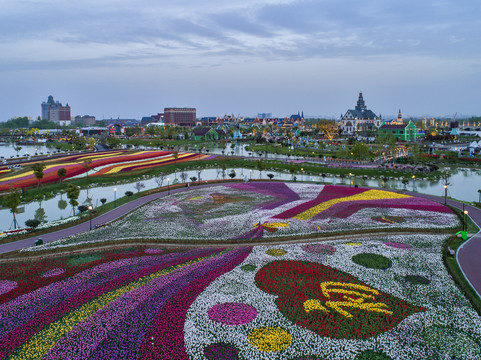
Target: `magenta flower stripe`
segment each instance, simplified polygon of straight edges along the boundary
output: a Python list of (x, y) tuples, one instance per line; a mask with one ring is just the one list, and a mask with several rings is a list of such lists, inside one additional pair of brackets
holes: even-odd
[(233, 251), (220, 262), (218, 268), (214, 269), (205, 276), (187, 285), (183, 290), (179, 292), (163, 306), (158, 313), (147, 333), (140, 350), (139, 358), (144, 359), (189, 359), (185, 349), (184, 338), (184, 323), (188, 308), (201, 292), (215, 279), (225, 273), (233, 269), (245, 260), (252, 250), (251, 248), (240, 248)]

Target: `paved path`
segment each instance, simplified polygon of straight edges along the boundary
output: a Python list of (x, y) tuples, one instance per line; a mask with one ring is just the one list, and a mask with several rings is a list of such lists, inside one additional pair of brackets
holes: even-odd
[[(44, 243), (47, 243), (90, 230), (90, 221), (85, 221), (83, 223), (57, 231), (40, 235), (33, 237), (24, 239), (9, 243), (1, 244), (0, 247), (0, 254), (9, 252), (32, 246), (38, 238), (42, 238)], [(110, 211), (92, 219), (91, 224), (92, 230), (98, 224), (104, 224), (112, 221), (126, 214), (150, 201), (178, 192), (185, 191), (188, 187), (182, 187), (163, 192), (156, 193), (139, 198), (124, 204)], [(214, 184), (196, 186), (195, 188), (210, 186)]]
[[(457, 250), (456, 257), (459, 265), (466, 278), (481, 299), (481, 231), (480, 231), (469, 239)], [(461, 210), (467, 210), (470, 217), (477, 225), (481, 230), (481, 209), (453, 200), (447, 198), (447, 204)], [(428, 199), (440, 203), (444, 204), (444, 198), (426, 194), (407, 192), (404, 193)]]
[[(456, 256), (459, 264), (468, 281), (472, 286), (481, 298), (481, 233), (480, 231), (458, 249)], [(54, 232), (41, 235), (34, 237), (0, 245), (0, 254), (13, 251), (32, 246), (37, 238), (41, 237), (45, 243), (50, 242), (82, 232), (89, 231), (91, 222), (87, 221), (78, 225)], [(143, 205), (148, 202), (168, 195), (167, 191), (149, 195), (132, 201), (120, 206), (109, 212), (92, 219), (92, 229), (97, 224), (107, 223)], [(465, 210), (468, 210), (470, 218), (481, 228), (481, 209), (469, 205), (465, 205)], [(424, 198), (444, 204), (444, 198), (431, 195), (404, 191), (406, 194)], [(453, 200), (448, 199), (447, 204), (457, 208), (463, 210), (463, 203)], [(184, 191), (190, 188), (186, 187), (169, 190), (171, 194)], [(222, 184), (208, 184), (194, 187), (197, 188), (215, 186)]]

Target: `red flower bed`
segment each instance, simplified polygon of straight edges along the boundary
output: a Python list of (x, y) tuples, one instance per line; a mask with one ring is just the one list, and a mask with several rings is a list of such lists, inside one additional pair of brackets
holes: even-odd
[(273, 295), (277, 295), (276, 304), (278, 308), (289, 320), (322, 336), (341, 339), (366, 339), (380, 334), (393, 328), (407, 316), (425, 309), (410, 304), (405, 301), (383, 292), (365, 285), (354, 276), (321, 264), (304, 261), (276, 261), (268, 264), (258, 271), (255, 278), (256, 285), (262, 290)]

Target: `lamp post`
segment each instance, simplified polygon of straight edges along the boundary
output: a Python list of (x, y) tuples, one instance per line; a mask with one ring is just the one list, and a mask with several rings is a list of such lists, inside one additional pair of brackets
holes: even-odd
[(170, 178), (167, 178), (168, 186), (168, 195), (170, 195)]
[(303, 180), (304, 174), (303, 176), (304, 172), (303, 174), (303, 169), (301, 166), (301, 181), (303, 181)]
[(114, 208), (116, 208), (116, 196), (117, 188), (112, 189), (114, 190)]
[(446, 206), (447, 202), (447, 187), (449, 186), (445, 185), (444, 186), (444, 191), (445, 193), (444, 196), (445, 194), (444, 198), (445, 196), (444, 203)]
[(248, 170), (250, 171), (250, 181), (252, 178), (252, 169)]
[(90, 205), (88, 206), (90, 221), (89, 221), (90, 223), (90, 230), (92, 230), (92, 205)]
[(468, 215), (468, 211), (466, 210), (465, 209), (465, 205), (463, 202), (463, 231), (467, 231), (466, 218), (467, 213)]
[(352, 187), (352, 173), (349, 173), (350, 183), (350, 187)]
[(415, 190), (415, 175), (412, 176), (413, 182), (413, 193)]

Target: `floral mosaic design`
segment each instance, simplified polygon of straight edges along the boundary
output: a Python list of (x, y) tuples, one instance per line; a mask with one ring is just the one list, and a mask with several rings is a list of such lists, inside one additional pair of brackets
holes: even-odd
[[(475, 359), (481, 351), (481, 320), (449, 277), (441, 258), (442, 236), (412, 235), (359, 239), (357, 247), (349, 245), (347, 240), (300, 244), (225, 248), (197, 248), (181, 249), (141, 246), (95, 251), (0, 264), (0, 359), (6, 359), (207, 359), (285, 359), (289, 360), (328, 359), (443, 359), (447, 357), (459, 359)], [(393, 266), (383, 270), (361, 266), (352, 260), (359, 254), (377, 254), (389, 259)], [(407, 245), (402, 247), (385, 245), (394, 243)]]
[[(49, 246), (59, 246), (88, 241), (89, 242), (132, 238), (222, 240), (229, 239), (267, 239), (279, 237), (308, 236), (324, 233), (362, 229), (397, 228), (419, 229), (434, 228), (444, 229), (456, 227), (459, 221), (449, 208), (431, 201), (388, 191), (338, 186), (325, 186), (312, 184), (255, 182), (253, 183), (238, 183), (193, 189), (165, 197), (148, 204), (109, 226), (93, 230), (87, 234), (79, 235)], [(379, 221), (379, 219), (390, 219), (390, 221)]]
[[(449, 356), (461, 359), (474, 359), (481, 349), (481, 321), (449, 277), (442, 263), (441, 252), (442, 238), (434, 235), (407, 235), (374, 239), (361, 239), (359, 246), (350, 246), (344, 241), (275, 246), (255, 246), (242, 265), (212, 282), (197, 298), (190, 307), (185, 324), (185, 346), (192, 359), (208, 359), (215, 358), (210, 351), (215, 347), (222, 355), (225, 348), (238, 359), (443, 359)], [(240, 303), (255, 313), (251, 321), (221, 322), (211, 317), (212, 309), (223, 308), (226, 304), (241, 309)], [(392, 262), (392, 266), (384, 270), (359, 266), (352, 259), (356, 254), (382, 254)], [(269, 255), (270, 250), (282, 250), (286, 252), (281, 259)], [(396, 242), (409, 245), (409, 249), (384, 245)], [(232, 320), (238, 319), (242, 311), (233, 311)], [(443, 336), (452, 346), (443, 345)], [(457, 337), (464, 343), (455, 345)]]

